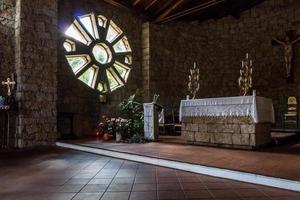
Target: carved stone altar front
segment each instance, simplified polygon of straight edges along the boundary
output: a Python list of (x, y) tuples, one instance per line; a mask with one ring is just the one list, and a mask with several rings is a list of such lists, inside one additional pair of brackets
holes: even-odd
[(182, 135), (188, 144), (194, 144), (240, 148), (252, 149), (266, 144), (272, 141), (270, 134), (271, 125), (274, 123), (274, 113), (272, 101), (266, 98), (253, 96), (244, 96), (242, 97), (214, 98), (207, 99), (185, 100), (181, 101), (180, 111), (182, 124)]
[(271, 142), (270, 131), (271, 127), (271, 123), (260, 123), (256, 124), (251, 117), (235, 117), (231, 116), (227, 117), (184, 117), (182, 120), (182, 133), (186, 141), (190, 144), (208, 145), (238, 148), (243, 148), (250, 149), (264, 145)]

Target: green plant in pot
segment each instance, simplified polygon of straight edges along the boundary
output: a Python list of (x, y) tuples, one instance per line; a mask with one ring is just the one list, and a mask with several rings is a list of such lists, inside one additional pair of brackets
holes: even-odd
[(139, 90), (119, 104), (120, 111), (121, 111), (124, 116), (127, 120), (124, 124), (122, 128), (122, 137), (123, 141), (133, 143), (140, 143), (145, 142), (144, 138), (143, 121), (144, 116), (143, 113), (143, 106), (141, 102), (140, 101), (141, 96), (139, 92)]

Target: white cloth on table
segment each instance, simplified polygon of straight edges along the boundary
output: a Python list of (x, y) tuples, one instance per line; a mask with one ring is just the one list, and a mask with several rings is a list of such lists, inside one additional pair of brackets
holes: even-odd
[(240, 96), (236, 97), (232, 97), (212, 98), (201, 99), (181, 100), (179, 117), (181, 122), (182, 117), (187, 117), (210, 116), (248, 116), (252, 117), (255, 123), (259, 123), (268, 122), (275, 123), (274, 110), (272, 100), (267, 98), (256, 96)]

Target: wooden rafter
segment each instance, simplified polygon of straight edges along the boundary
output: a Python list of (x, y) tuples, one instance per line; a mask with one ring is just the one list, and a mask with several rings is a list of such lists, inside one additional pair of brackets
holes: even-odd
[(159, 0), (153, 0), (144, 8), (145, 12), (147, 10), (157, 2)]
[(198, 5), (196, 6), (183, 11), (179, 12), (167, 17), (162, 20), (156, 22), (158, 22), (163, 23), (180, 18), (187, 15), (203, 10), (216, 5), (224, 2), (226, 0), (212, 0)]
[(153, 16), (157, 16), (158, 15), (162, 12), (164, 12), (162, 11), (166, 9), (175, 2), (173, 1), (175, 0), (167, 0), (169, 1), (164, 1), (164, 3), (160, 3), (160, 6), (155, 9), (152, 14)]
[(137, 4), (141, 2), (141, 0), (134, 0), (132, 4), (134, 6), (138, 5)]
[(130, 9), (130, 6), (124, 3), (124, 1), (110, 0), (103, 0), (106, 2), (113, 5), (121, 8)]
[(185, 0), (177, 0), (175, 4), (174, 4), (163, 12), (162, 14), (158, 16), (155, 20), (157, 22), (162, 21), (171, 13), (185, 2)]

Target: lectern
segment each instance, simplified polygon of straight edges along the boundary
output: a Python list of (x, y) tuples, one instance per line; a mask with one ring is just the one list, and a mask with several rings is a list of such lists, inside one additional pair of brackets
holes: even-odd
[(159, 126), (159, 116), (158, 118), (159, 113), (162, 108), (160, 105), (153, 103), (145, 103), (143, 104), (144, 110), (144, 138), (152, 141), (156, 141), (158, 140)]

